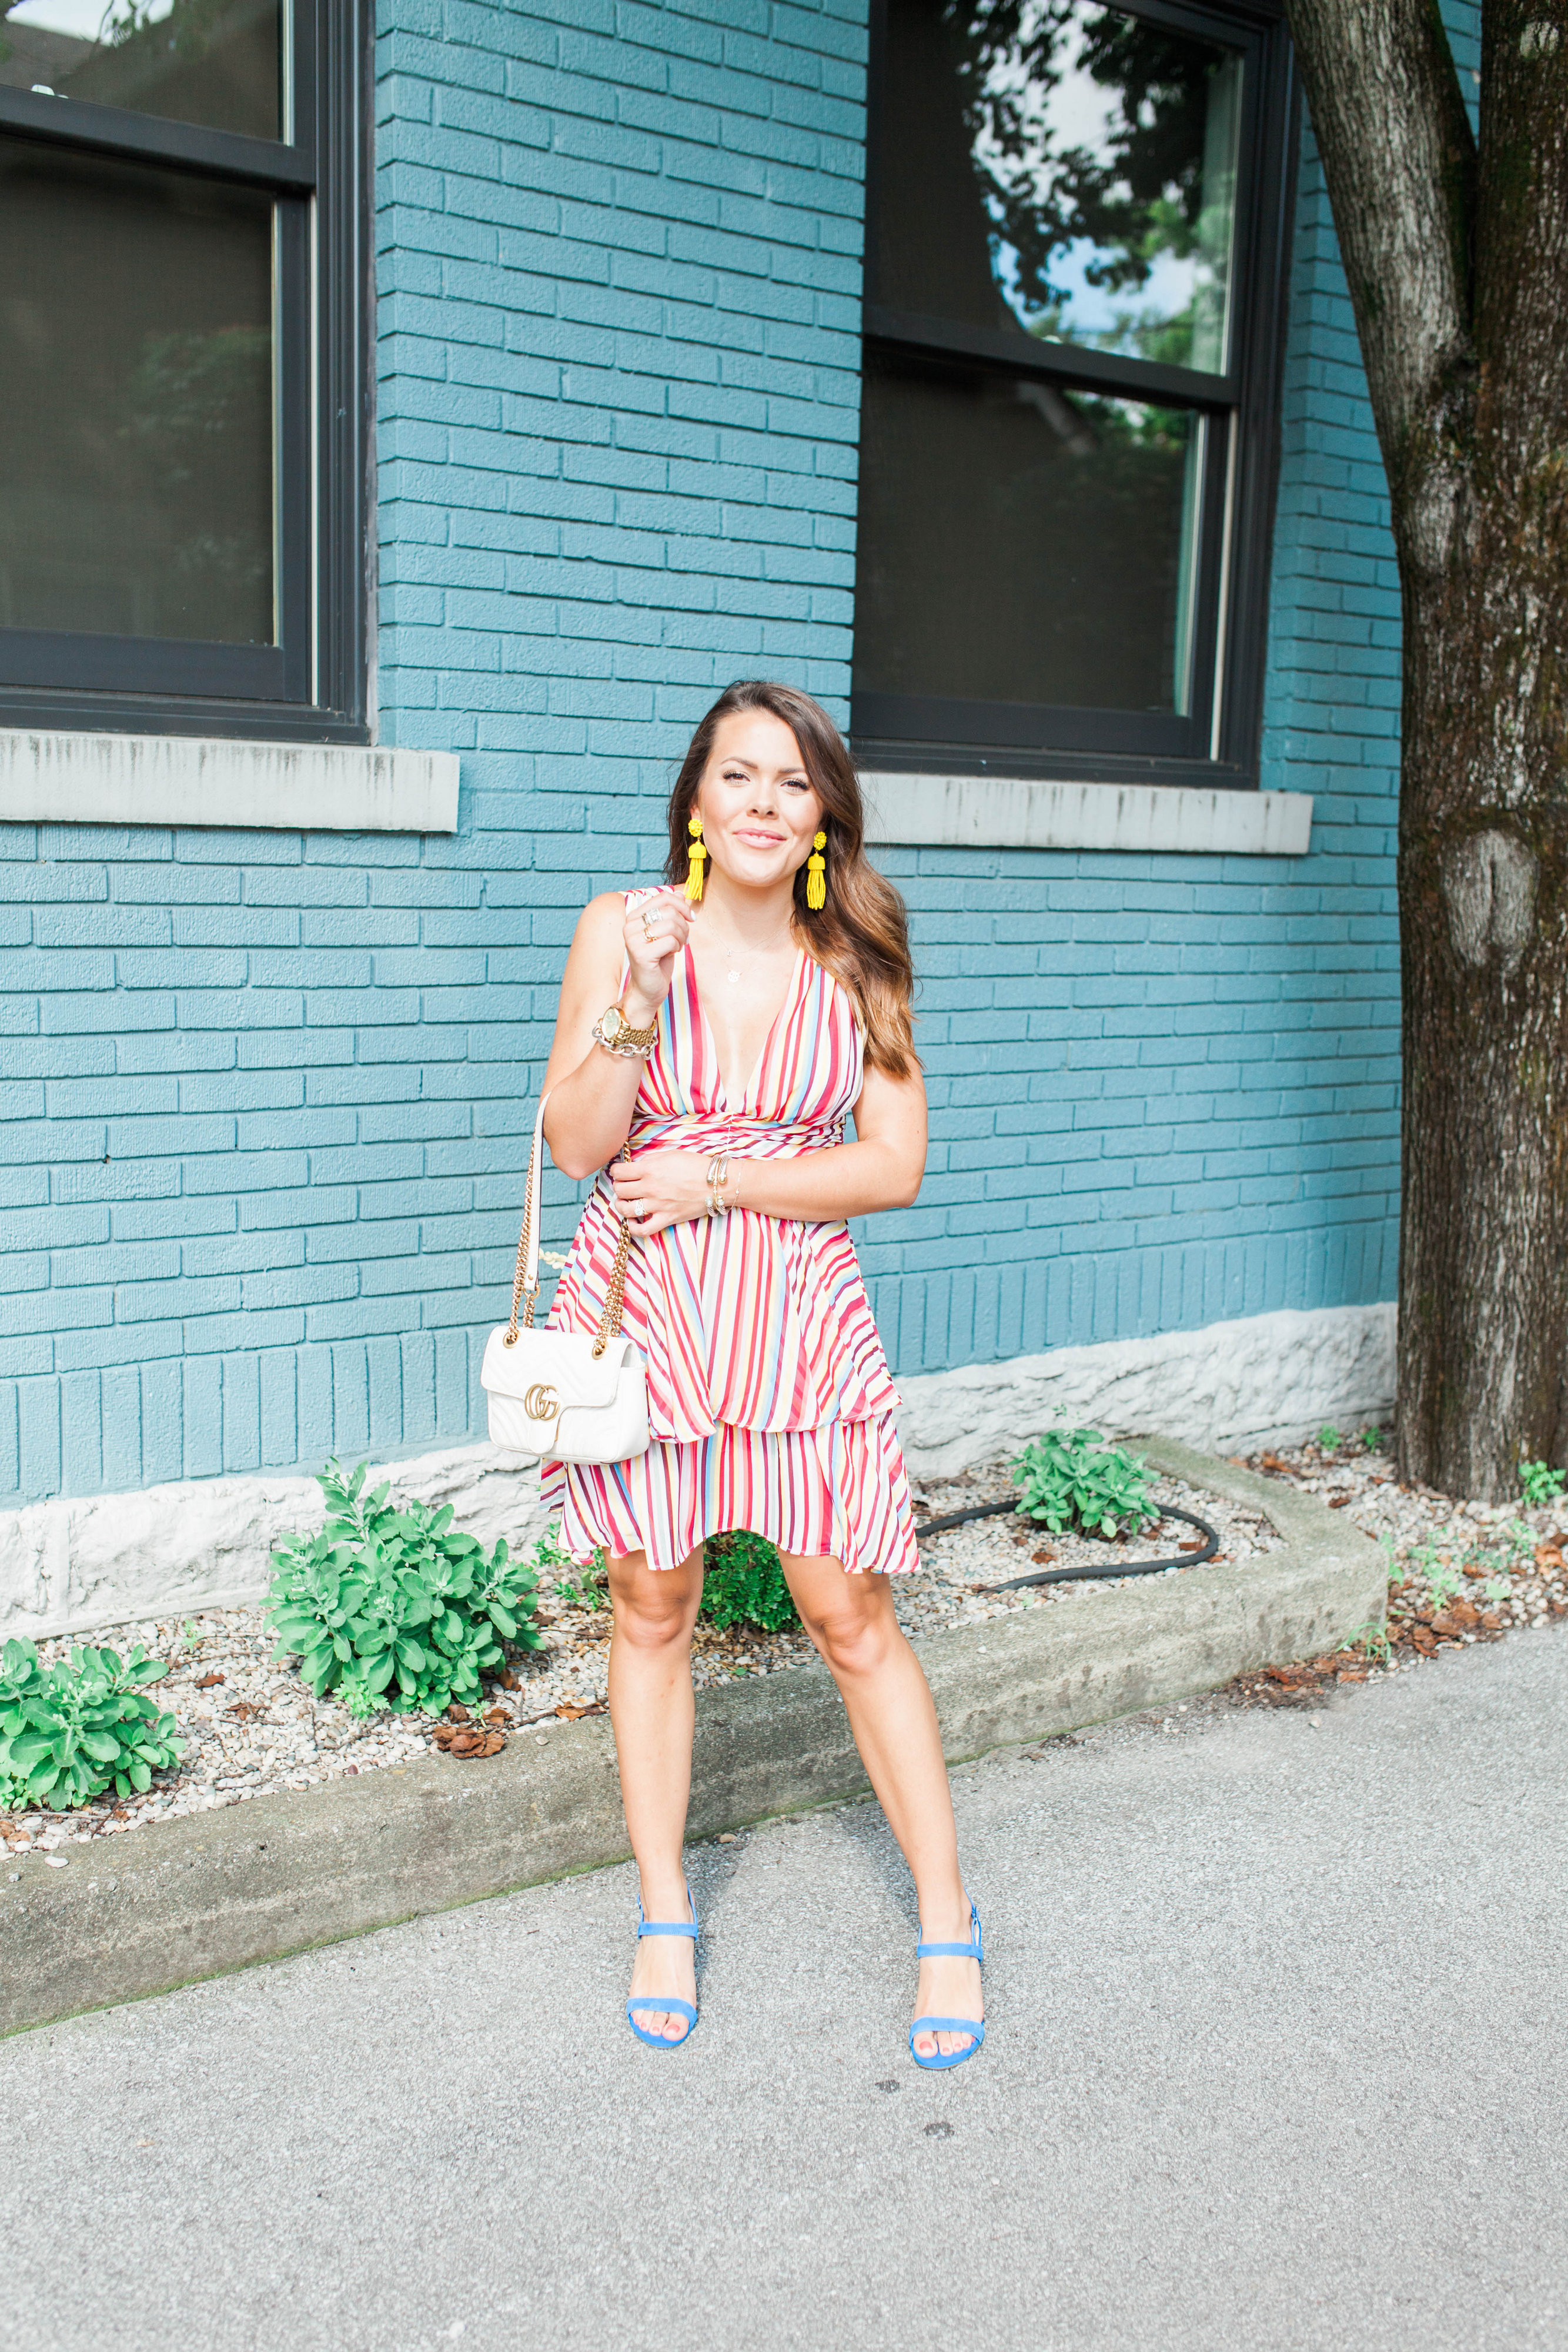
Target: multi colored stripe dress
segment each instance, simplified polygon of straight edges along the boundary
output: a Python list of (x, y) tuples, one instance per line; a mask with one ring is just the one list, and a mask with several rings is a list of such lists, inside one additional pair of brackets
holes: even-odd
[[(562, 1519), (562, 1541), (575, 1560), (643, 1550), (654, 1570), (677, 1567), (707, 1535), (748, 1528), (792, 1554), (835, 1556), (848, 1570), (898, 1573), (917, 1566), (907, 1479), (892, 1414), (898, 1402), (845, 1223), (800, 1221), (737, 1207), (727, 1216), (680, 1222), (632, 1244), (621, 1327), (646, 1360), (651, 1444), (644, 1454), (610, 1465), (545, 1464), (545, 1501)], [(784, 1001), (739, 1099), (729, 1101), (689, 956), (678, 950), (653, 1054), (644, 1069), (628, 1139), (631, 1154), (672, 1149), (737, 1158), (788, 1158), (838, 1146), (862, 1085), (864, 1040), (851, 995), (801, 949)], [(548, 1318), (550, 1328), (596, 1330), (616, 1252), (620, 1225), (607, 1171), (587, 1202)]]

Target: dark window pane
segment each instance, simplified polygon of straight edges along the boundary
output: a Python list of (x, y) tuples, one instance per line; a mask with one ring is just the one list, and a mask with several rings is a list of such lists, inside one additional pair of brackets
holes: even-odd
[(0, 83), (271, 140), (282, 137), (282, 0), (0, 0)]
[(886, 360), (868, 352), (862, 394), (854, 669), (857, 691), (1179, 714), (1188, 710), (1204, 427), (1195, 412), (1092, 395), (995, 373)]
[(0, 412), (5, 418), (5, 464), (0, 474), (0, 626), (267, 644), (275, 642), (272, 210), (268, 197), (142, 166), (93, 160), (16, 143), (0, 149)]
[(1242, 63), (1236, 53), (1085, 0), (890, 0), (874, 258), (874, 299), (888, 307), (1218, 372), (1225, 367)]

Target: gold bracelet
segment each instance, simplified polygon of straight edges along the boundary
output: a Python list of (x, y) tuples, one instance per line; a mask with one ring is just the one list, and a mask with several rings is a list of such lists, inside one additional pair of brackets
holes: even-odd
[(728, 1215), (730, 1205), (723, 1197), (723, 1189), (728, 1179), (729, 1153), (722, 1151), (714, 1154), (710, 1160), (706, 1172), (708, 1188), (706, 1212), (710, 1217)]
[(647, 1060), (652, 1057), (657, 1040), (657, 1016), (646, 1028), (637, 1029), (631, 1024), (618, 1002), (607, 1009), (593, 1024), (591, 1034), (593, 1041), (617, 1057)]

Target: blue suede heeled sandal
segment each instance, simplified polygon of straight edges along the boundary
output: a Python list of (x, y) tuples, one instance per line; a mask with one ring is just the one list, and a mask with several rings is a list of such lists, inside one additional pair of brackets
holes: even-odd
[[(699, 2014), (695, 2007), (683, 1999), (668, 1995), (648, 1995), (630, 1997), (626, 2004), (629, 2025), (641, 2041), (656, 2049), (673, 2051), (684, 2046), (694, 2030)], [(644, 1917), (640, 1897), (638, 1903), (638, 1938), (653, 1936), (690, 1937), (695, 1948), (700, 1932), (689, 1884), (686, 1888), (691, 1923), (650, 1922)], [(638, 2010), (676, 2013), (688, 2019), (686, 2032), (675, 2041), (650, 2032), (638, 2024), (634, 2013)]]
[[(985, 2024), (980, 2021), (954, 2017), (922, 2016), (914, 2021), (909, 2030), (910, 2054), (917, 2066), (928, 2071), (950, 2069), (965, 2062), (977, 2052), (984, 2041)], [(972, 1939), (967, 1943), (918, 1941), (916, 1951), (917, 1959), (928, 1957), (953, 1957), (971, 1958), (983, 1965), (981, 1925), (977, 1910), (971, 1901), (970, 1915)], [(929, 2056), (920, 2055), (914, 2047), (916, 2033), (944, 2032), (966, 2033), (972, 2037), (967, 2048), (944, 2055), (939, 2050)]]

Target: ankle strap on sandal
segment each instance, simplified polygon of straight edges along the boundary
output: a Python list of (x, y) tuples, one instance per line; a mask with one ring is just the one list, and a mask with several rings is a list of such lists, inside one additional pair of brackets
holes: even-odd
[(931, 1957), (954, 1957), (972, 1958), (983, 1964), (983, 1946), (979, 1917), (976, 1906), (970, 1903), (970, 1940), (965, 1943), (919, 1940), (916, 1948), (916, 1958), (921, 1958)]

